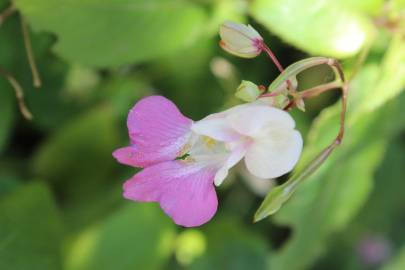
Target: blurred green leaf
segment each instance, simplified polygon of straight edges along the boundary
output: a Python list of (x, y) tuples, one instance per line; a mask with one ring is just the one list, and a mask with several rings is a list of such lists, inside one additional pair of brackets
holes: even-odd
[(61, 256), (60, 252), (63, 229), (59, 214), (56, 208), (49, 192), (45, 185), (40, 183), (33, 183), (19, 189), (7, 196), (0, 199), (0, 269), (15, 270), (21, 270), (25, 269), (36, 270), (54, 270), (61, 269)]
[[(396, 192), (405, 188), (405, 183), (403, 180), (403, 166), (405, 163), (405, 144), (400, 135), (395, 142), (395, 140), (388, 149), (387, 154), (384, 161), (376, 174), (376, 179), (375, 188), (368, 201), (366, 206), (356, 219), (357, 227), (365, 227), (369, 230), (382, 233), (389, 233), (394, 242), (399, 243), (405, 240), (405, 235), (403, 229), (403, 225), (399, 221), (403, 219), (404, 213), (405, 197), (397, 195)], [(383, 214), (392, 218), (381, 218)], [(405, 127), (405, 121), (401, 126)]]
[[(375, 167), (378, 165), (384, 151), (383, 142), (376, 142), (361, 150), (351, 153), (350, 157), (341, 160), (332, 167), (328, 172), (321, 175), (317, 174), (317, 179), (313, 179), (304, 186), (299, 189), (298, 193), (307, 193), (304, 198), (300, 197), (294, 198), (294, 205), (289, 204), (287, 205), (296, 209), (287, 209), (283, 208), (279, 216), (275, 215), (279, 223), (291, 225), (295, 228), (292, 237), (280, 251), (272, 258), (271, 263), (272, 269), (306, 269), (321, 252), (326, 237), (332, 232), (340, 228), (356, 213), (358, 209), (363, 203), (371, 188), (372, 178)], [(308, 200), (304, 203), (302, 199)], [(301, 203), (301, 206), (296, 205)]]
[(13, 124), (15, 116), (15, 104), (17, 101), (14, 95), (13, 89), (5, 84), (8, 83), (2, 78), (0, 78), (0, 114), (1, 118), (0, 123), (0, 153), (1, 155), (8, 142), (10, 134), (12, 131)]
[(346, 6), (351, 9), (366, 13), (372, 15), (378, 15), (382, 10), (384, 4), (384, 0), (369, 0), (365, 1), (351, 0), (341, 0), (342, 4)]
[(15, 4), (36, 31), (46, 31), (58, 35), (58, 41), (55, 50), (60, 56), (72, 62), (77, 62), (85, 65), (101, 67), (114, 66), (153, 59), (171, 52), (177, 51), (196, 41), (202, 29), (205, 18), (204, 10), (191, 2), (179, 0), (139, 0), (135, 1), (129, 0), (105, 0), (101, 2), (96, 0), (64, 0), (56, 2), (52, 0), (15, 0)]
[(158, 269), (164, 264), (173, 250), (173, 242), (175, 235), (173, 223), (170, 220), (159, 208), (156, 204), (143, 204), (130, 202), (101, 222), (83, 232), (73, 240), (68, 250), (65, 262), (65, 270), (105, 270), (118, 269), (122, 270), (143, 269), (147, 270)]
[[(375, 181), (373, 190), (366, 203), (359, 213), (349, 225), (349, 226), (337, 234), (329, 241), (327, 253), (317, 264), (317, 269), (324, 269), (329, 267), (326, 265), (333, 265), (335, 269), (355, 270), (360, 269), (368, 269), (366, 265), (380, 265), (393, 255), (398, 252), (395, 248), (402, 246), (405, 240), (405, 234), (403, 228), (405, 197), (400, 195), (399, 191), (404, 190), (405, 186), (403, 179), (403, 164), (405, 164), (405, 145), (399, 134), (394, 140), (390, 141), (390, 145), (387, 150), (384, 160), (375, 175)], [(404, 101), (405, 95), (401, 95), (402, 101)], [(374, 253), (376, 247), (379, 252)], [(402, 111), (399, 107), (398, 111)], [(405, 126), (402, 122), (402, 127)]]
[[(193, 119), (201, 119), (209, 112), (211, 112), (220, 107), (223, 103), (224, 94), (221, 90), (220, 86), (210, 70), (211, 61), (215, 54), (215, 50), (218, 45), (210, 40), (206, 40), (194, 45), (180, 53), (172, 54), (162, 59), (154, 65), (152, 71), (156, 77), (160, 79), (160, 83), (157, 86), (161, 93), (173, 101), (181, 110), (184, 114)], [(185, 66), (187, 70), (185, 73)]]
[(206, 233), (207, 243), (206, 253), (201, 257), (196, 259), (194, 263), (190, 265), (190, 269), (195, 270), (216, 269), (231, 270), (242, 270), (246, 269), (257, 270), (267, 269), (267, 257), (269, 250), (264, 239), (247, 229), (235, 219), (228, 219), (216, 220), (208, 225), (206, 230), (202, 231)]
[[(95, 108), (89, 112), (78, 116), (62, 127), (55, 133), (40, 147), (33, 160), (33, 170), (42, 178), (54, 182), (62, 194), (68, 194), (80, 197), (86, 196), (87, 192), (95, 191), (108, 181), (113, 181), (112, 174), (117, 165), (112, 158), (112, 151), (120, 145), (119, 130), (116, 125), (115, 118), (112, 112), (112, 108), (108, 104)], [(80, 188), (76, 187), (80, 184)]]
[[(62, 92), (65, 73), (67, 69), (67, 65), (49, 53), (49, 49), (54, 39), (51, 35), (43, 33), (39, 34), (30, 33), (30, 37), (33, 49), (34, 56), (36, 60), (38, 69), (43, 83), (41, 88), (37, 89), (33, 87), (32, 77), (22, 36), (19, 16), (16, 14), (7, 19), (7, 21), (1, 26), (0, 43), (0, 66), (12, 74), (22, 86), (27, 105), (35, 117), (31, 124), (42, 131), (55, 129), (66, 119), (76, 113), (78, 108), (64, 96)], [(10, 91), (13, 96), (13, 91), (8, 85), (3, 89), (3, 83), (0, 83), (2, 87), (2, 91)], [(13, 104), (17, 104), (17, 100), (13, 100)]]
[[(111, 105), (115, 115), (117, 115), (119, 119), (125, 121), (122, 121), (125, 127), (127, 114), (137, 101), (148, 94), (152, 94), (152, 88), (146, 80), (142, 76), (138, 75), (125, 76), (121, 75), (116, 75), (104, 82), (98, 94), (101, 101), (108, 101)], [(127, 134), (126, 129), (124, 134)]]
[(403, 269), (405, 265), (405, 245), (398, 253), (392, 262), (382, 268), (382, 270), (403, 270)]
[(367, 111), (372, 111), (382, 105), (387, 101), (398, 95), (405, 87), (405, 39), (399, 34), (394, 36), (381, 64), (381, 71), (379, 74), (378, 84), (375, 86), (374, 90), (367, 93), (367, 98), (364, 98), (363, 103), (359, 106), (359, 110), (363, 109)]
[(245, 13), (247, 9), (247, 3), (243, 0), (216, 0), (212, 2), (212, 8), (213, 10), (208, 22), (207, 23), (207, 28), (210, 34), (217, 36), (219, 27), (223, 22), (227, 20), (234, 21), (245, 21)]
[(328, 0), (274, 0), (270, 1), (264, 0), (255, 0), (251, 7), (251, 15), (258, 21), (263, 24), (271, 31), (279, 36), (284, 40), (299, 48), (312, 54), (318, 54), (339, 57), (346, 57), (351, 56), (358, 52), (364, 43), (369, 39), (373, 32), (373, 27), (370, 21), (361, 14), (338, 1)]

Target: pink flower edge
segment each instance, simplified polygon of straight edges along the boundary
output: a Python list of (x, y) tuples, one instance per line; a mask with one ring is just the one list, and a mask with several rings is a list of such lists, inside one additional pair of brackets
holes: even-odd
[(199, 226), (209, 221), (217, 211), (218, 203), (217, 197), (213, 183), (216, 170), (208, 167), (204, 167), (182, 161), (174, 161), (163, 162), (146, 168), (124, 183), (124, 192), (123, 196), (129, 200), (145, 202), (159, 202), (161, 207), (167, 215), (171, 217), (176, 224), (186, 227), (192, 227)]

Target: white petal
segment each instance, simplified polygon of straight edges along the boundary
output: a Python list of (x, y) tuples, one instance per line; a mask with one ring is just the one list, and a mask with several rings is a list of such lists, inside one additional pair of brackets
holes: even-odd
[(245, 157), (245, 162), (248, 170), (254, 175), (261, 178), (276, 178), (292, 170), (296, 164), (301, 154), (303, 143), (302, 137), (298, 131), (290, 129), (275, 129), (269, 131), (266, 137), (255, 140), (248, 150)]
[(252, 103), (247, 106), (242, 106), (238, 109), (233, 111), (226, 116), (230, 126), (238, 132), (244, 135), (254, 137), (260, 135), (264, 128), (272, 128), (276, 129), (281, 128), (293, 129), (295, 127), (295, 123), (292, 117), (286, 112), (280, 109), (275, 108), (268, 106), (262, 105), (258, 103)]
[(220, 141), (231, 141), (239, 139), (240, 135), (235, 131), (231, 127), (228, 123), (226, 119), (226, 115), (229, 110), (220, 113), (214, 114), (208, 116), (200, 121), (194, 122), (191, 128), (192, 131), (200, 135), (204, 135)]
[(231, 153), (223, 167), (221, 167), (219, 171), (216, 174), (214, 180), (215, 185), (217, 186), (221, 185), (225, 178), (227, 177), (229, 169), (236, 165), (244, 156), (250, 144), (249, 141), (243, 141), (243, 140), (229, 145), (232, 149), (231, 148)]

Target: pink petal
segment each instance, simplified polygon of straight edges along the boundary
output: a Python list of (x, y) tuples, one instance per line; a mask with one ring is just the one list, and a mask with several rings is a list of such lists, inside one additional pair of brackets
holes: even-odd
[(173, 220), (176, 224), (188, 227), (192, 227), (201, 225), (209, 221), (216, 212), (218, 203), (216, 193), (213, 185), (214, 177), (216, 170), (181, 161), (168, 161), (148, 167), (124, 183), (124, 197), (131, 200), (138, 201), (154, 201), (159, 202), (162, 208)]
[(134, 147), (121, 149), (114, 156), (122, 163), (138, 167), (144, 167), (164, 161), (172, 160), (180, 155), (188, 140), (190, 135), (190, 128), (192, 124), (192, 120), (182, 115), (175, 105), (169, 100), (161, 96), (151, 96), (143, 99), (136, 103), (129, 113), (127, 121), (131, 142)]
[(113, 156), (118, 162), (126, 165), (135, 166), (135, 167), (138, 165), (137, 160), (137, 158), (134, 158), (137, 153), (136, 148), (133, 146), (129, 146), (127, 147), (119, 148), (113, 152)]

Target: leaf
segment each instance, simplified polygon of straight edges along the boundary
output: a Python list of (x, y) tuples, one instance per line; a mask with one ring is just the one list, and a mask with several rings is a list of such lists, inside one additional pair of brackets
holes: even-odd
[(271, 269), (306, 269), (310, 264), (320, 253), (322, 249), (323, 242), (330, 233), (342, 227), (353, 215), (362, 204), (371, 189), (372, 178), (374, 170), (379, 163), (384, 150), (384, 146), (383, 142), (379, 141), (353, 153), (350, 158), (340, 160), (326, 173), (321, 174), (316, 174), (316, 179), (312, 179), (299, 189), (297, 194), (306, 192), (307, 197), (305, 202), (300, 200), (302, 196), (295, 198), (294, 204), (287, 204), (291, 209), (284, 208), (280, 211), (281, 216), (276, 216), (278, 222), (295, 227), (292, 237), (273, 259), (271, 262)]
[(106, 0), (102, 1), (92, 0), (64, 0), (56, 2), (52, 0), (16, 0), (15, 4), (27, 19), (34, 30), (51, 32), (58, 36), (58, 41), (55, 47), (55, 52), (68, 61), (80, 63), (84, 65), (99, 67), (107, 67), (145, 61), (158, 58), (172, 52), (177, 51), (196, 41), (202, 30), (205, 19), (205, 13), (203, 9), (189, 1), (173, 0)]
[(342, 4), (351, 9), (354, 10), (368, 14), (373, 15), (378, 15), (381, 11), (383, 7), (384, 3), (384, 0), (370, 0), (366, 1), (348, 0), (341, 0)]
[(174, 248), (172, 244), (175, 236), (174, 226), (168, 217), (166, 217), (156, 204), (144, 204), (129, 202), (126, 205), (102, 221), (84, 231), (73, 240), (67, 252), (65, 263), (65, 270), (105, 270), (118, 269), (122, 270), (143, 269), (159, 269), (168, 258)]
[[(333, 265), (334, 269), (363, 269), (382, 264), (392, 256), (395, 261), (396, 246), (403, 246), (405, 238), (403, 227), (403, 208), (405, 201), (405, 197), (401, 194), (405, 186), (402, 173), (405, 162), (405, 145), (399, 133), (390, 141), (383, 161), (375, 174), (374, 187), (367, 201), (360, 211), (349, 224), (346, 228), (335, 235), (328, 241), (326, 254), (317, 261), (317, 269), (327, 269), (329, 265)], [(375, 247), (379, 247), (380, 251), (377, 255), (368, 252), (371, 246)], [(399, 107), (397, 111), (402, 111)], [(405, 127), (403, 123), (401, 129)], [(401, 98), (405, 97), (403, 94)]]
[(0, 78), (1, 82), (0, 83), (0, 114), (1, 118), (0, 123), (0, 153), (1, 155), (7, 145), (9, 138), (12, 129), (15, 116), (15, 107), (16, 99), (13, 94), (13, 90), (8, 86), (6, 86), (6, 81), (5, 83), (4, 78)]
[(404, 268), (405, 262), (405, 246), (403, 246), (398, 253), (390, 263), (382, 268), (382, 270), (401, 270)]
[(403, 36), (397, 33), (393, 38), (382, 63), (381, 72), (379, 75), (379, 80), (373, 92), (369, 93), (367, 98), (359, 108), (368, 111), (372, 111), (383, 105), (384, 103), (398, 95), (405, 87), (405, 42)]
[(223, 219), (218, 219), (210, 223), (205, 230), (202, 230), (206, 238), (207, 245), (205, 254), (194, 261), (190, 266), (190, 270), (221, 269), (230, 269), (241, 270), (245, 269), (258, 270), (266, 269), (267, 264), (266, 260), (266, 256), (269, 250), (264, 239), (246, 228), (239, 221), (229, 218), (225, 218)]
[[(116, 126), (115, 118), (109, 105), (105, 105), (96, 108), (73, 119), (54, 133), (38, 150), (33, 159), (33, 168), (37, 175), (59, 187), (61, 194), (70, 194), (69, 198), (72, 199), (76, 196), (80, 198), (87, 195), (90, 192), (94, 192), (113, 177), (113, 172), (117, 165), (112, 157), (112, 151), (120, 145), (120, 141), (119, 130)], [(124, 125), (121, 129), (125, 129)], [(76, 187), (80, 184), (80, 188)]]
[(276, 34), (289, 43), (303, 50), (312, 54), (325, 55), (336, 57), (347, 57), (356, 54), (371, 36), (373, 32), (373, 27), (370, 21), (360, 13), (343, 4), (339, 1), (327, 0), (274, 0), (270, 1), (264, 0), (255, 0), (251, 7), (251, 13), (254, 18), (265, 26), (272, 32)]
[(40, 183), (33, 183), (19, 189), (7, 196), (0, 199), (0, 269), (15, 270), (27, 269), (34, 270), (54, 270), (61, 269), (61, 241), (63, 233), (63, 229), (59, 214), (56, 208), (49, 192), (45, 185)]

